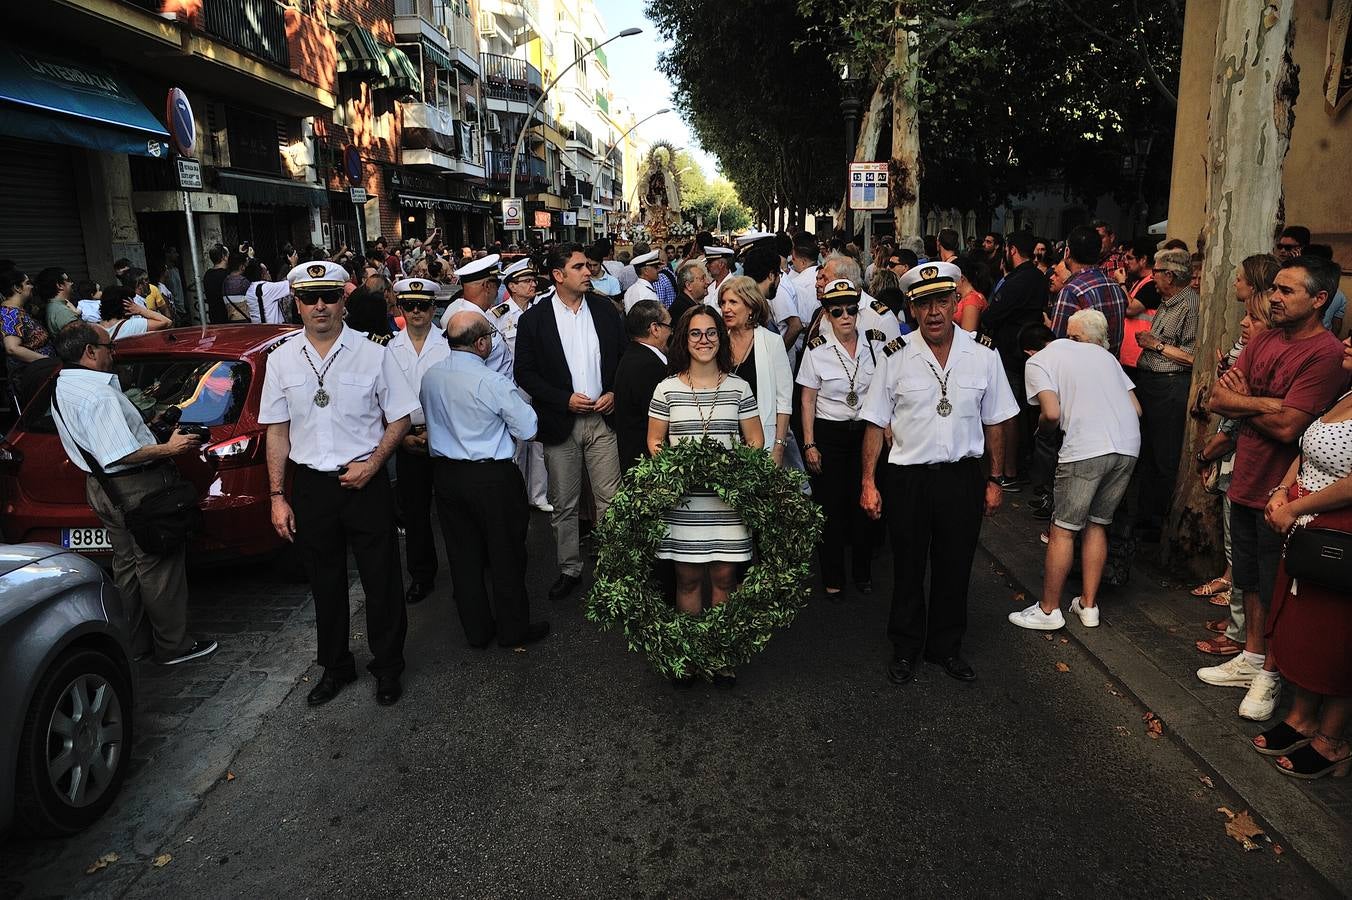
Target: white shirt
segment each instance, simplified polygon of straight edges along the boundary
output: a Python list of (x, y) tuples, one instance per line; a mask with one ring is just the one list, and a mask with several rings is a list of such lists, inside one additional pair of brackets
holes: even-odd
[[(868, 389), (862, 418), (893, 433), (893, 443), (888, 458), (890, 464), (907, 465), (954, 462), (983, 455), (985, 448), (983, 426), (994, 425), (1014, 417), (1019, 411), (997, 353), (975, 341), (970, 334), (955, 326), (946, 367), (941, 368), (925, 340), (917, 334), (907, 336), (905, 345), (889, 353), (885, 351)], [(937, 409), (943, 395), (939, 379), (946, 380), (946, 397), (953, 409), (949, 416), (940, 416)]]
[(646, 299), (658, 300), (656, 292), (652, 283), (640, 277), (625, 291), (623, 301), (626, 314), (639, 302)]
[(79, 368), (65, 368), (59, 374), (54, 393), (61, 413), (53, 417), (62, 446), (73, 464), (86, 473), (92, 472), (79, 448), (87, 449), (105, 472), (117, 473), (130, 467), (112, 464), (143, 447), (156, 444), (156, 438), (146, 425), (139, 411), (122, 392), (117, 374)]
[[(264, 282), (251, 283), (247, 296), (251, 318), (255, 321), (264, 321), (270, 324), (283, 324), (283, 302), (291, 295), (290, 285), (288, 281)], [(264, 318), (259, 318), (260, 312), (258, 306), (258, 287), (262, 285), (263, 310)]]
[[(828, 327), (827, 333), (818, 339), (814, 338), (808, 351), (803, 355), (796, 381), (801, 386), (818, 391), (816, 406), (816, 417), (832, 421), (853, 421), (861, 418), (863, 403), (867, 388), (884, 356), (883, 348), (886, 342), (876, 330), (870, 335), (860, 332), (856, 344), (856, 354), (853, 358)], [(851, 382), (857, 397), (855, 406), (851, 407), (846, 401), (851, 388)]]
[(129, 316), (119, 324), (108, 330), (113, 341), (120, 340), (147, 333), (149, 329), (149, 322), (144, 316)]
[(775, 297), (769, 301), (777, 330), (782, 335), (786, 328), (787, 321), (791, 318), (800, 317), (798, 308), (796, 295), (786, 279), (782, 278), (776, 288)]
[[(400, 370), (404, 375), (414, 396), (419, 396), (423, 377), (429, 368), (448, 356), (451, 352), (443, 332), (433, 324), (423, 343), (421, 352), (416, 351), (407, 330), (395, 334), (386, 346), (386, 353), (393, 357)], [(424, 411), (420, 408), (411, 414), (412, 424), (416, 426), (425, 425)]]
[(816, 279), (818, 267), (814, 264), (797, 273), (792, 273), (786, 276), (792, 283), (797, 296), (800, 319), (806, 324), (810, 322), (819, 305), (816, 292)]
[(1068, 463), (1111, 454), (1139, 457), (1141, 447), (1140, 424), (1129, 395), (1135, 387), (1113, 355), (1098, 345), (1058, 338), (1025, 363), (1027, 400), (1036, 404), (1039, 392), (1048, 391), (1057, 396), (1060, 408), (1060, 428), (1066, 433), (1058, 455), (1058, 462)]
[(665, 353), (663, 353), (659, 348), (647, 343), (641, 345), (643, 345), (657, 355), (664, 365), (668, 364), (668, 359)]
[[(509, 299), (490, 310), (490, 320), (495, 321), (497, 329), (502, 335), (514, 360), (518, 322), (525, 310), (514, 301)], [(540, 301), (538, 296), (532, 299), (526, 310)]]
[(576, 313), (569, 309), (557, 296), (552, 297), (551, 303), (565, 358), (571, 375), (572, 390), (595, 400), (603, 394), (602, 383), (599, 340), (588, 305), (584, 299)]
[(617, 279), (622, 293), (637, 280), (637, 274), (633, 267), (615, 260), (605, 260), (602, 264), (604, 269)]
[(731, 278), (735, 276), (731, 269), (726, 276), (721, 280), (715, 283), (711, 283), (706, 294), (704, 302), (715, 309), (719, 309), (719, 298), (722, 285)]
[(85, 321), (93, 324), (97, 324), (103, 320), (100, 314), (100, 301), (93, 299), (78, 300), (77, 307), (81, 317)]
[[(262, 425), (290, 422), (290, 459), (295, 463), (329, 473), (353, 461), (365, 460), (375, 449), (383, 435), (386, 423), (402, 419), (420, 408), (417, 398), (395, 360), (385, 348), (344, 325), (338, 341), (330, 348), (328, 357), (321, 357), (302, 330), (283, 342), (268, 356), (258, 420)], [(316, 370), (324, 373), (324, 388), (330, 399), (325, 407), (316, 406), (313, 399), (320, 387)]]
[(493, 327), (492, 348), (486, 362), (490, 368), (509, 378), (513, 378), (514, 356), (498, 326), (498, 317), (491, 316), (477, 305), (462, 296), (447, 307), (442, 316), (440, 324), (443, 330), (447, 327), (452, 316), (461, 311), (472, 311), (480, 315)]

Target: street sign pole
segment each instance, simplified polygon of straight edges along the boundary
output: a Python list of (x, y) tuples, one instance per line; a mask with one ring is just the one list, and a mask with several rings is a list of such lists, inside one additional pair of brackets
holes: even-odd
[[(208, 321), (204, 292), (199, 271), (198, 255), (199, 251), (194, 220), (190, 200), (190, 194), (189, 190), (182, 190), (182, 194), (189, 248), (189, 275), (193, 291), (196, 294), (199, 318), (204, 330)], [(187, 307), (186, 301), (184, 305), (185, 311)]]
[[(196, 296), (200, 322), (205, 336), (208, 317), (199, 268), (199, 251), (190, 195), (192, 190), (200, 190), (202, 186), (200, 165), (192, 158), (196, 140), (195, 117), (189, 100), (185, 92), (176, 87), (169, 90), (166, 99), (166, 121), (174, 149), (179, 156), (174, 161), (176, 175), (181, 192), (188, 242), (189, 280)], [(187, 298), (183, 298), (185, 312), (187, 309)]]
[(357, 250), (363, 265), (366, 257), (364, 218), (364, 204), (367, 198), (364, 188), (359, 188), (363, 172), (363, 165), (359, 150), (353, 145), (348, 145), (343, 152), (344, 169), (351, 186), (350, 193), (354, 208), (358, 241)]

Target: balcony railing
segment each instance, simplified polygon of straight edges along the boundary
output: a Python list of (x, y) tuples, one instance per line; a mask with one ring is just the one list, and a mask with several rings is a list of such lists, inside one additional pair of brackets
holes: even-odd
[(592, 134), (586, 129), (579, 125), (574, 125), (572, 131), (570, 142), (583, 144), (589, 152), (594, 153), (594, 139)]
[(494, 97), (532, 103), (544, 89), (540, 71), (524, 60), (495, 54), (481, 54), (482, 75), (487, 93)]
[(417, 16), (432, 24), (436, 29), (441, 29), (451, 22), (452, 13), (443, 0), (395, 0), (394, 8), (396, 16)]
[(290, 64), (286, 36), (284, 5), (274, 0), (203, 0), (203, 11), (206, 30), (211, 35), (252, 55), (281, 68), (289, 68)]
[[(545, 161), (536, 157), (523, 154), (517, 157), (517, 173), (518, 185), (527, 184), (539, 187), (549, 185), (550, 181), (547, 174)], [(512, 155), (510, 151), (490, 151), (485, 153), (487, 176), (495, 182), (509, 183), (512, 164)]]

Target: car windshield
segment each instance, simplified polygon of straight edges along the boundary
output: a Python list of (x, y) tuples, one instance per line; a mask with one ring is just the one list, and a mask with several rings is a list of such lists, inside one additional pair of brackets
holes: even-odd
[(241, 360), (215, 360), (151, 357), (119, 362), (116, 369), (124, 393), (148, 420), (173, 405), (182, 409), (180, 423), (211, 426), (236, 423), (248, 392), (250, 381), (250, 366)]

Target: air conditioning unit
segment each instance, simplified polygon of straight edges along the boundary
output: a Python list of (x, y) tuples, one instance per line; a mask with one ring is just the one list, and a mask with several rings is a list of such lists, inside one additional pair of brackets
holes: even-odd
[(581, 193), (571, 195), (569, 199), (570, 206), (579, 209), (584, 206), (585, 199)]
[(501, 132), (501, 123), (497, 114), (493, 112), (488, 112), (486, 116), (485, 125), (486, 132), (492, 134), (496, 134)]

